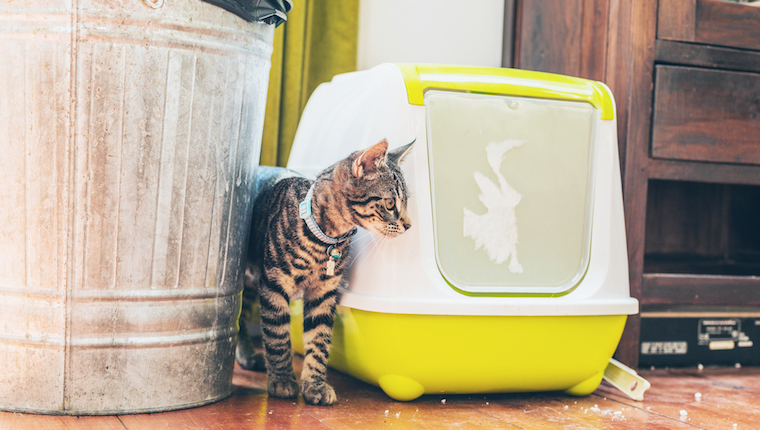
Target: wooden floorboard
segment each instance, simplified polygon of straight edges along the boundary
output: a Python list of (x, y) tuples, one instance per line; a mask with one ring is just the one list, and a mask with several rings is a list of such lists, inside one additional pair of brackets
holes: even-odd
[(45, 415), (37, 415), (21, 413), (0, 412), (0, 429), (5, 430), (53, 430), (66, 429), (89, 430), (125, 430), (124, 426), (116, 416), (98, 417), (53, 416)]
[[(591, 396), (579, 398), (559, 393), (544, 393), (457, 395), (428, 395), (411, 402), (395, 402), (378, 389), (334, 370), (329, 377), (340, 397), (339, 403), (331, 407), (306, 406), (301, 399), (289, 400), (269, 398), (266, 393), (266, 377), (263, 373), (249, 372), (236, 367), (233, 380), (235, 390), (230, 398), (208, 406), (162, 413), (95, 417), (51, 416), (0, 412), (0, 430), (117, 429), (137, 430), (170, 429), (316, 429), (440, 429), (445, 428), (478, 429), (702, 429), (712, 430), (760, 429), (760, 368), (726, 368), (647, 370), (639, 372), (653, 384), (642, 402), (632, 401), (604, 382)], [(300, 369), (301, 359), (296, 358), (296, 368)]]

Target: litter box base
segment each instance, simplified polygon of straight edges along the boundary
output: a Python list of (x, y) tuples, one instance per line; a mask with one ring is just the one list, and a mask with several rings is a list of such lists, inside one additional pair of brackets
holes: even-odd
[[(339, 306), (335, 320), (329, 366), (381, 388), (392, 399), (409, 402), (424, 394), (460, 394), (502, 392), (561, 391), (577, 396), (590, 395), (600, 384), (604, 371), (620, 340), (627, 315), (562, 316), (469, 316), (392, 314), (365, 311)], [(295, 351), (303, 354), (302, 327), (302, 305), (300, 301), (292, 304), (292, 340)]]

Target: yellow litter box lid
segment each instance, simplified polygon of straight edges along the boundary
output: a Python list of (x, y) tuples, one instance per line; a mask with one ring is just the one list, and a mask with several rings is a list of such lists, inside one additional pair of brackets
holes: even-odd
[(582, 79), (506, 69), (443, 68), (415, 66), (416, 76), (402, 65), (411, 104), (417, 99), (415, 91), (422, 90), (426, 113), (436, 258), (440, 273), (455, 290), (468, 295), (562, 295), (572, 290), (583, 278), (589, 265), (594, 182), (594, 163), (598, 124), (604, 117), (613, 118), (611, 100), (603, 85)]

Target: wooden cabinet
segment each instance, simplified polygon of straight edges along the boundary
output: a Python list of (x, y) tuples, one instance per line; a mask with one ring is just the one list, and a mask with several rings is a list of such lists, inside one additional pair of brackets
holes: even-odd
[(671, 312), (760, 312), (760, 7), (723, 0), (512, 0), (505, 4), (515, 22), (505, 41), (513, 56), (504, 59), (505, 66), (573, 75), (607, 82), (616, 97), (632, 294), (640, 300), (642, 315), (630, 318), (616, 357), (631, 365), (638, 365), (640, 318)]

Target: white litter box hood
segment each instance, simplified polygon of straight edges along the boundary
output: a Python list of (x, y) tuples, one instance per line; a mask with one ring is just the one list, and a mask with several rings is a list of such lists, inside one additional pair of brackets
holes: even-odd
[[(310, 177), (350, 153), (387, 138), (392, 148), (418, 140), (402, 167), (410, 191), (409, 212), (414, 226), (400, 237), (383, 241), (364, 231), (353, 239), (351, 274), (340, 305), (373, 312), (439, 315), (613, 315), (637, 313), (638, 302), (630, 297), (614, 111), (606, 119), (597, 105), (560, 94), (542, 98), (527, 97), (521, 92), (454, 91), (439, 84), (425, 89), (423, 71), (385, 64), (366, 71), (340, 75), (317, 88), (305, 108), (287, 166)], [(505, 69), (490, 69), (506, 75), (493, 78), (515, 85), (541, 85), (539, 77), (552, 75)], [(435, 80), (463, 81), (473, 76), (437, 73)], [(424, 104), (409, 102), (424, 96)], [(420, 94), (412, 97), (417, 86)]]

